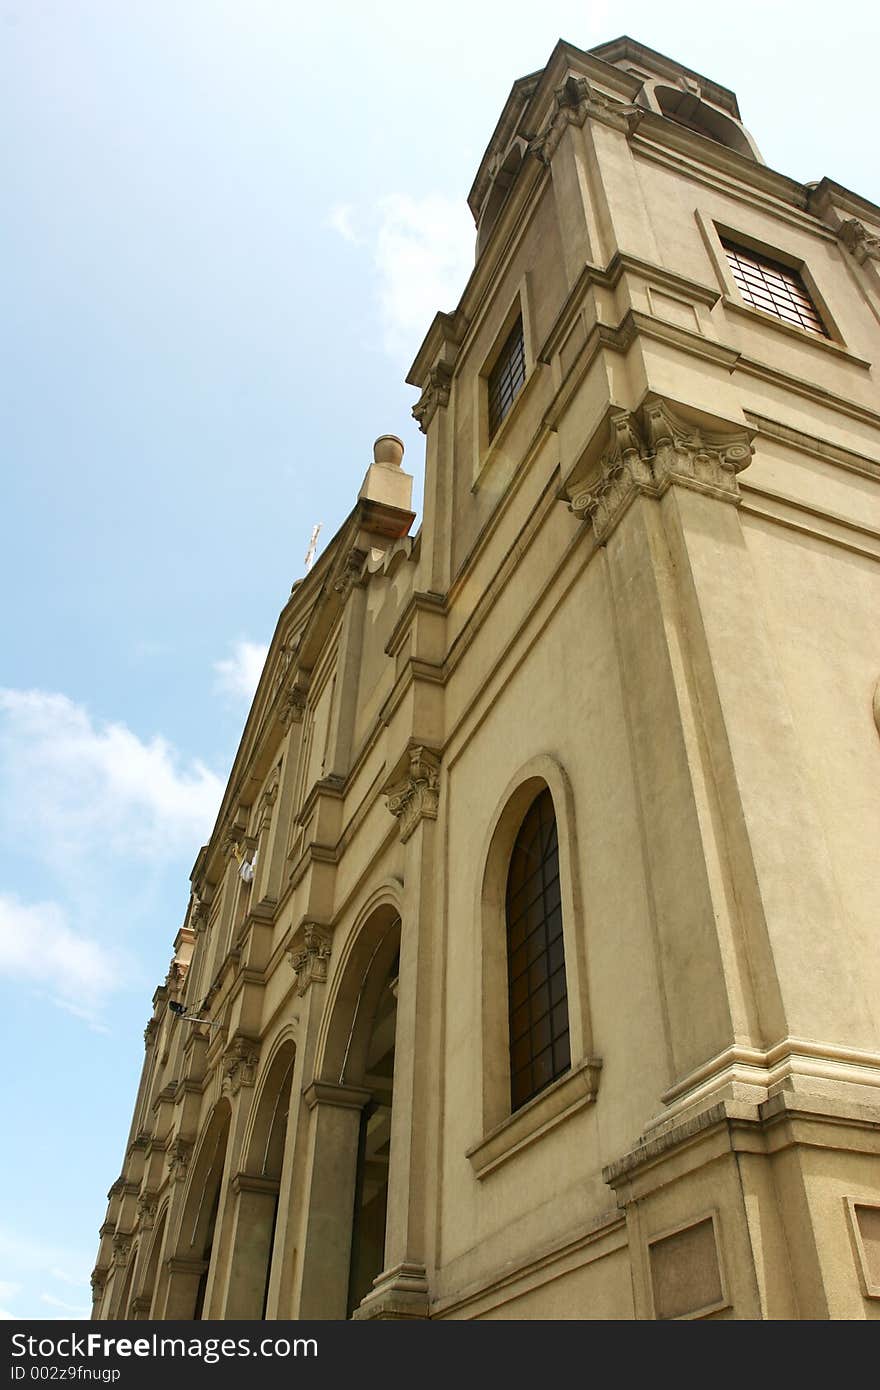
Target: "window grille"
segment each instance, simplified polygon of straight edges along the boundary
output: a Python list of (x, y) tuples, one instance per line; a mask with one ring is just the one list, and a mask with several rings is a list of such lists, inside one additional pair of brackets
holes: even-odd
[(525, 380), (525, 364), (523, 326), (521, 316), (514, 325), (502, 348), (488, 379), (489, 438), (492, 438), (509, 412)]
[(735, 282), (745, 302), (751, 306), (769, 313), (786, 322), (823, 337), (828, 336), (817, 310), (800, 275), (794, 270), (759, 254), (722, 240)]

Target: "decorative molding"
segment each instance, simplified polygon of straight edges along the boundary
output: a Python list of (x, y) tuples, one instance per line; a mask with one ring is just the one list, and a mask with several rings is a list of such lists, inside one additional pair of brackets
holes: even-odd
[(129, 1307), (129, 1312), (131, 1320), (144, 1320), (148, 1319), (152, 1302), (152, 1295), (143, 1293), (132, 1298)]
[(97, 1302), (101, 1300), (103, 1296), (109, 1270), (109, 1266), (96, 1266), (90, 1277), (90, 1281), (93, 1301)]
[(242, 1034), (237, 1034), (226, 1047), (223, 1056), (224, 1090), (228, 1088), (234, 1097), (243, 1087), (254, 1087), (260, 1049), (257, 1041)]
[(403, 777), (385, 788), (388, 809), (400, 821), (400, 840), (405, 843), (423, 819), (436, 820), (439, 806), (439, 778), (440, 754), (422, 745), (410, 749), (408, 755), (408, 769)]
[(296, 974), (296, 988), (298, 996), (304, 995), (312, 983), (325, 983), (327, 978), (332, 937), (330, 932), (316, 923), (309, 922), (305, 924), (303, 946), (297, 950), (290, 949), (287, 953), (288, 959)]
[(186, 1178), (193, 1147), (190, 1141), (177, 1138), (172, 1143), (167, 1151), (168, 1159), (169, 1179), (173, 1182), (183, 1182)]
[(862, 222), (855, 218), (850, 218), (842, 223), (837, 230), (838, 238), (859, 264), (863, 264), (868, 260), (880, 261), (880, 237), (869, 232)]
[(657, 400), (644, 404), (638, 412), (616, 411), (610, 416), (608, 445), (586, 481), (567, 487), (569, 509), (582, 520), (591, 520), (599, 544), (605, 542), (636, 494), (660, 497), (673, 482), (736, 503), (741, 497), (736, 475), (748, 466), (753, 452), (749, 430), (732, 428), (728, 433), (709, 433), (680, 419), (664, 400)]
[(144, 1030), (144, 1038), (145, 1048), (148, 1049), (155, 1043), (159, 1027), (158, 1020), (154, 1017), (150, 1017)]
[(412, 409), (412, 415), (416, 420), (422, 433), (426, 433), (434, 415), (439, 408), (445, 408), (449, 403), (453, 373), (453, 367), (448, 363), (441, 360), (428, 370), (426, 382), (419, 400)]

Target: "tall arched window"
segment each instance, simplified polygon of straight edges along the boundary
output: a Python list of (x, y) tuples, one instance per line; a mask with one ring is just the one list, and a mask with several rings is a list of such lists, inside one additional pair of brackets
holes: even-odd
[(511, 1108), (515, 1111), (570, 1068), (569, 1024), (562, 921), (557, 828), (552, 796), (546, 789), (533, 802), (524, 819), (512, 851), (508, 875), (506, 901), (511, 1098)]

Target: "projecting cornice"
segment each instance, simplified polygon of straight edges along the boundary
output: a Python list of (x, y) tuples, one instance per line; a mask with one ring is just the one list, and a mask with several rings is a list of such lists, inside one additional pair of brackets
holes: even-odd
[(590, 522), (600, 545), (605, 542), (637, 495), (659, 498), (675, 483), (729, 502), (739, 502), (740, 493), (736, 475), (751, 462), (753, 431), (720, 421), (711, 430), (685, 420), (664, 400), (655, 399), (645, 402), (638, 411), (611, 410), (604, 431), (598, 431), (599, 456), (588, 462), (581, 461), (565, 484), (564, 495), (572, 512), (581, 519)]

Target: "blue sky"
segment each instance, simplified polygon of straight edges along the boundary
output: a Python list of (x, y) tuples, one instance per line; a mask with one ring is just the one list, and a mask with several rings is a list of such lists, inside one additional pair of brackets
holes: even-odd
[(474, 241), (464, 197), (513, 79), (542, 65), (560, 35), (586, 48), (624, 31), (734, 89), (769, 165), (803, 181), (828, 176), (880, 202), (876, 146), (876, 7), (852, 2), (841, 10), (845, 30), (829, 30), (827, 4), (565, 3), (323, 4), (264, 0), (0, 0), (1, 219), (0, 426), (4, 480), (0, 513), (0, 1005), (8, 1130), (0, 1161), (0, 1311), (11, 1318), (84, 1316), (106, 1190), (119, 1172), (143, 1052), (142, 1033), (187, 903), (189, 869), (211, 826), (268, 640), (318, 521), (325, 542), (349, 511), (380, 432), (401, 434), (420, 505), (423, 452), (403, 377), (436, 308), (453, 308), (467, 275)]

